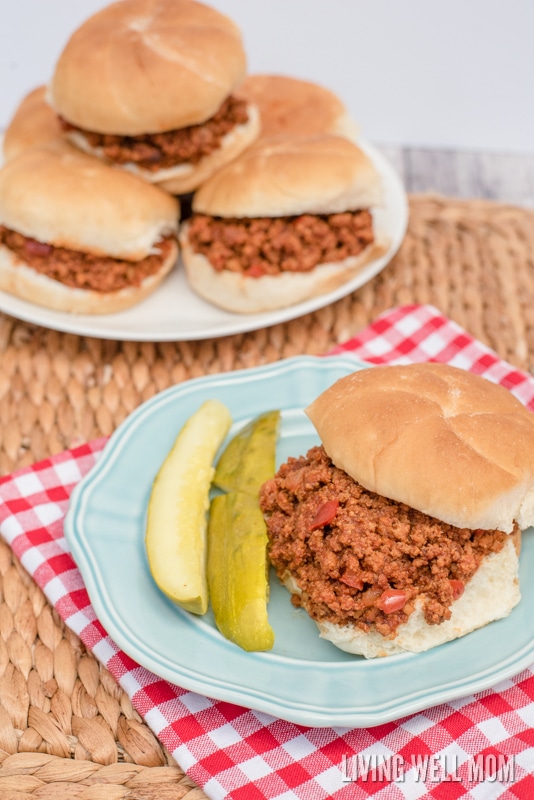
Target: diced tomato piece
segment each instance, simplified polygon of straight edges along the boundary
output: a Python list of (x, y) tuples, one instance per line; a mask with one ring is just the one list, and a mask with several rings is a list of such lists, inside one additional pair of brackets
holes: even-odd
[(407, 596), (405, 592), (401, 590), (387, 589), (381, 594), (376, 606), (386, 614), (392, 613), (401, 610), (407, 602)]
[(330, 523), (334, 518), (337, 512), (339, 505), (338, 499), (326, 502), (320, 506), (310, 526), (310, 531), (323, 527)]
[(252, 264), (246, 272), (247, 276), (251, 277), (256, 278), (262, 277), (265, 273), (265, 269), (261, 265), (257, 264)]
[(449, 582), (452, 590), (453, 596), (453, 600), (457, 600), (463, 593), (465, 589), (465, 585), (462, 581), (455, 579), (450, 579)]
[(42, 257), (49, 256), (53, 249), (51, 245), (29, 238), (25, 240), (24, 246), (26, 251), (28, 255), (32, 255)]
[(358, 573), (355, 572), (349, 569), (348, 569), (340, 576), (339, 580), (350, 587), (356, 589), (360, 591), (363, 589), (363, 582)]

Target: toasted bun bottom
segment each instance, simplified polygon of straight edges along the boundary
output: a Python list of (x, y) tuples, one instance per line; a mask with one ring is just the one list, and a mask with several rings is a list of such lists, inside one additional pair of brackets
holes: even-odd
[(178, 246), (174, 246), (158, 272), (145, 278), (139, 287), (129, 287), (110, 292), (100, 292), (69, 287), (37, 271), (30, 266), (20, 261), (16, 255), (7, 247), (0, 245), (0, 290), (7, 292), (27, 301), (58, 311), (79, 314), (107, 314), (124, 310), (138, 303), (154, 291), (175, 264), (178, 254)]
[[(148, 182), (157, 184), (161, 188), (172, 194), (178, 195), (193, 191), (215, 172), (223, 166), (234, 159), (254, 141), (258, 136), (261, 126), (258, 109), (252, 105), (248, 105), (248, 122), (236, 126), (222, 138), (220, 146), (195, 164), (185, 163), (156, 171), (150, 171), (139, 167), (133, 163), (116, 165), (142, 178)], [(82, 133), (75, 130), (67, 134), (70, 141), (80, 149), (103, 160), (106, 160), (101, 148), (92, 147)]]
[(357, 256), (352, 256), (340, 262), (321, 264), (309, 271), (296, 273), (285, 272), (275, 276), (267, 275), (256, 279), (243, 274), (226, 270), (216, 271), (204, 254), (194, 252), (187, 239), (187, 226), (184, 226), (181, 242), (182, 257), (190, 287), (207, 301), (226, 310), (237, 313), (257, 313), (287, 307), (317, 296), (329, 293), (350, 280), (367, 264), (385, 253), (387, 249), (387, 243), (374, 243)]
[[(520, 534), (513, 534), (506, 542), (502, 550), (487, 556), (466, 586), (463, 595), (451, 605), (452, 618), (437, 625), (429, 625), (424, 618), (421, 599), (417, 601), (415, 609), (409, 617), (407, 622), (399, 626), (394, 639), (387, 639), (376, 631), (365, 632), (351, 625), (341, 626), (325, 621), (317, 623), (321, 637), (332, 642), (335, 646), (349, 653), (362, 655), (367, 658), (382, 657), (405, 652), (422, 652), (436, 646), (463, 636), (495, 620), (507, 616), (520, 600), (518, 576), (518, 553)], [(293, 578), (289, 576), (284, 585), (294, 594), (301, 594)]]

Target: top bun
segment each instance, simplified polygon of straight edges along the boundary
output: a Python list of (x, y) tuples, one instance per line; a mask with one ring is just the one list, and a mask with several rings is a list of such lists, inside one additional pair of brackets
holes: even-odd
[(125, 171), (115, 169), (90, 156), (81, 153), (67, 144), (50, 144), (26, 151), (6, 164), (0, 171), (0, 223), (24, 235), (53, 245), (95, 254), (134, 261), (146, 257), (160, 238), (177, 230), (179, 210), (178, 201), (162, 190)]
[(60, 115), (76, 126), (95, 132), (132, 136), (166, 131), (201, 123), (213, 116), (226, 98), (242, 79), (246, 68), (246, 59), (239, 30), (231, 20), (217, 11), (194, 0), (119, 0), (88, 19), (71, 37), (59, 58), (50, 86), (50, 102)]
[(278, 136), (262, 139), (243, 152), (239, 157), (216, 173), (199, 188), (193, 200), (193, 211), (221, 217), (272, 217), (304, 214), (327, 214), (369, 208), (381, 200), (381, 180), (372, 163), (362, 150), (346, 138), (325, 133), (303, 137)]
[(45, 100), (46, 86), (40, 86), (29, 93), (22, 101), (18, 107), (4, 135), (3, 147), (5, 159), (10, 160), (26, 150), (50, 141), (63, 140), (64, 136), (57, 115)]
[(364, 369), (339, 380), (316, 399), (306, 411), (317, 431), (332, 462), (370, 491), (408, 505), (440, 520), (460, 528), (512, 531), (515, 520), (522, 529), (534, 524), (534, 416), (506, 389), (474, 374), (444, 364), (418, 364), (406, 366), (392, 366)]
[(307, 136), (318, 133), (328, 133), (341, 135), (353, 139), (357, 137), (357, 126), (348, 114), (343, 102), (331, 91), (315, 83), (281, 75), (252, 74), (247, 76), (239, 88), (238, 93), (259, 108), (262, 128), (260, 137), (267, 137), (280, 134), (299, 135)]

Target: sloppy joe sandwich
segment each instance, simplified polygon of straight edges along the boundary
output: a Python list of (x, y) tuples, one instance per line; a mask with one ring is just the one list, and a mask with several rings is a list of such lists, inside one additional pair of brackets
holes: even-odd
[(64, 133), (57, 115), (51, 108), (45, 98), (46, 86), (40, 86), (33, 90), (25, 96), (16, 110), (4, 134), (3, 145), (4, 158), (6, 161), (31, 148), (43, 144), (64, 139)]
[(274, 137), (262, 139), (204, 183), (193, 197), (193, 217), (183, 227), (180, 234), (184, 264), (191, 287), (200, 295), (216, 305), (233, 312), (252, 313), (288, 306), (335, 289), (352, 278), (363, 266), (386, 251), (387, 243), (378, 239), (373, 225), (373, 207), (380, 203), (382, 194), (381, 180), (370, 159), (350, 140), (335, 135), (318, 134), (306, 137)]
[(192, 191), (210, 174), (235, 156), (258, 135), (260, 124), (257, 109), (232, 93), (245, 74), (246, 59), (239, 30), (231, 20), (217, 11), (194, 0), (119, 0), (98, 12), (81, 25), (69, 40), (59, 58), (49, 88), (49, 101), (60, 117), (68, 136), (78, 147), (111, 163), (137, 173), (149, 182), (165, 183), (165, 188), (176, 194)]
[(178, 252), (177, 234), (179, 206), (175, 198), (135, 176), (113, 168), (69, 146), (56, 143), (30, 149), (8, 162), (0, 171), (0, 289), (35, 303), (60, 311), (93, 314), (114, 312), (134, 305), (155, 289), (175, 264)]
[(344, 136), (353, 139), (357, 138), (358, 128), (340, 98), (330, 90), (316, 83), (283, 75), (257, 74), (249, 74), (238, 89), (239, 95), (258, 107), (261, 119), (261, 138), (282, 134), (307, 136), (318, 133), (329, 133)]
[(343, 650), (373, 658), (408, 651), (419, 652), (464, 635), (508, 614), (519, 601), (518, 558), (521, 530), (534, 523), (534, 416), (506, 389), (465, 371), (441, 363), (367, 368), (337, 381), (305, 409), (323, 442), (303, 456), (289, 459), (261, 489), (260, 501), (268, 526), (270, 559), (298, 605), (303, 606), (317, 623), (321, 635)]

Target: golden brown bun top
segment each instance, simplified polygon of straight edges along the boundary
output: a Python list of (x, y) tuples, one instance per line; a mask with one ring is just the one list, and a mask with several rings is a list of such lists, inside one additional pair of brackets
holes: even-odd
[(419, 364), (406, 366), (389, 366), (364, 369), (339, 380), (316, 399), (306, 411), (317, 430), (327, 453), (336, 465), (369, 490), (406, 504), (457, 527), (512, 530), (514, 521), (523, 529), (534, 523), (534, 417), (508, 390), (474, 374), (444, 364)]
[(262, 139), (255, 143), (237, 158), (206, 181), (195, 194), (193, 208), (197, 212), (224, 217), (247, 217), (334, 213), (368, 208), (381, 200), (381, 180), (371, 161), (362, 150), (346, 138), (327, 134), (318, 134), (305, 137), (291, 137), (283, 135)]
[(356, 134), (356, 127), (349, 119), (346, 108), (340, 99), (331, 91), (315, 83), (281, 75), (253, 74), (247, 76), (237, 91), (240, 95), (259, 107), (262, 125), (261, 136), (266, 137), (280, 134), (299, 135), (312, 135), (318, 133), (330, 133), (342, 135)]
[(3, 145), (5, 160), (9, 160), (25, 150), (49, 141), (63, 139), (63, 135), (57, 115), (45, 100), (46, 86), (40, 86), (29, 93), (22, 101), (16, 110), (5, 133)]
[(138, 260), (149, 254), (155, 244), (162, 236), (177, 230), (179, 210), (177, 200), (160, 189), (125, 171), (113, 168), (67, 145), (54, 143), (26, 151), (6, 164), (0, 171), (0, 223), (26, 236), (57, 246), (124, 259)]
[(231, 20), (217, 11), (194, 0), (119, 0), (92, 16), (73, 34), (60, 56), (50, 87), (50, 102), (60, 115), (78, 127), (103, 133), (128, 135), (161, 132), (200, 123), (213, 116), (225, 99), (242, 79), (246, 68), (246, 59), (239, 30)]

